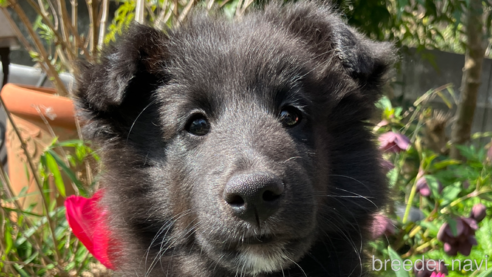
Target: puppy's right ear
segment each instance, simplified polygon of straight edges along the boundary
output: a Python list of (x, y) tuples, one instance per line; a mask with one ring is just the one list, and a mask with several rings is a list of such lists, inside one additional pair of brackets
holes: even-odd
[[(103, 51), (100, 62), (95, 64), (82, 64), (80, 77), (78, 80), (78, 88), (75, 95), (79, 100), (85, 109), (103, 111), (108, 111), (122, 103), (125, 98), (130, 92), (132, 80), (138, 75), (155, 80), (163, 77), (163, 64), (166, 59), (167, 54), (165, 44), (167, 39), (164, 33), (153, 28), (138, 24), (133, 24), (119, 43), (115, 46), (111, 46)], [(142, 90), (137, 93), (147, 93)]]
[[(90, 123), (89, 125), (97, 125), (108, 131), (124, 133), (139, 112), (151, 102), (152, 93), (158, 86), (166, 81), (164, 65), (168, 56), (166, 45), (167, 38), (166, 34), (153, 28), (138, 24), (132, 24), (127, 32), (115, 45), (107, 47), (102, 53), (100, 60), (94, 64), (84, 63), (80, 64), (77, 82), (77, 88), (74, 93), (76, 103), (82, 119)], [(96, 126), (87, 126), (86, 129), (97, 129)]]

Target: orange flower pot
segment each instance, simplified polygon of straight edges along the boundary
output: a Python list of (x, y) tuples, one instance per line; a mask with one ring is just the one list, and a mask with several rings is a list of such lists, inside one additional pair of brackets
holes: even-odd
[[(53, 133), (57, 136), (60, 141), (77, 138), (74, 108), (73, 102), (69, 98), (55, 95), (55, 90), (46, 88), (40, 88), (10, 84), (6, 84), (1, 91), (1, 95), (23, 139), (27, 146), (27, 151), (32, 159), (35, 166), (38, 167), (40, 156), (44, 150), (54, 139)], [(41, 201), (41, 196), (33, 178), (33, 173), (29, 168), (24, 151), (21, 147), (21, 144), (10, 122), (7, 122), (5, 141), (7, 151), (8, 163), (8, 172), (12, 188), (16, 195), (25, 187), (27, 187), (27, 197), (20, 198), (20, 202), (25, 208), (33, 203), (37, 203), (35, 211), (42, 212)], [(74, 194), (70, 186), (66, 186), (66, 194)], [(62, 205), (62, 198), (58, 203)], [(52, 190), (56, 189), (53, 185)]]

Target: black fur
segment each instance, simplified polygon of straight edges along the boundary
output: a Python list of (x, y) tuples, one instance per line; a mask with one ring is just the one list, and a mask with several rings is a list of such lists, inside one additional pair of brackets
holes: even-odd
[[(386, 202), (386, 184), (378, 162), (379, 155), (366, 123), (380, 94), (386, 73), (395, 59), (391, 44), (370, 41), (345, 24), (330, 7), (309, 2), (285, 5), (271, 4), (262, 11), (253, 12), (233, 22), (219, 16), (195, 15), (183, 26), (165, 32), (134, 24), (119, 43), (106, 49), (98, 63), (82, 65), (76, 95), (78, 110), (86, 122), (85, 131), (102, 149), (103, 170), (102, 183), (106, 190), (104, 201), (112, 215), (109, 222), (116, 242), (112, 255), (121, 274), (127, 276), (305, 276), (357, 276), (365, 274), (362, 251), (372, 214)], [(237, 174), (266, 172), (279, 178), (285, 186), (278, 211), (262, 223), (247, 222), (235, 217), (221, 195), (228, 181)], [(210, 133), (197, 137), (186, 130), (191, 118), (198, 113), (204, 115), (210, 123)], [(288, 106), (302, 114), (300, 124), (287, 129), (279, 121), (279, 113)], [(252, 244), (254, 237), (268, 241)]]

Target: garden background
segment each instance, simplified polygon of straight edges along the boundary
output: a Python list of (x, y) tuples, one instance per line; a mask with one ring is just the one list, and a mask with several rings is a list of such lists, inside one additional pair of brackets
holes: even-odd
[[(443, 260), (448, 266), (435, 270), (413, 271), (375, 270), (373, 274), (384, 276), (438, 276), (437, 272), (450, 276), (492, 276), (492, 149), (492, 41), (491, 36), (492, 0), (338, 0), (332, 2), (348, 23), (375, 40), (393, 41), (399, 50), (400, 59), (381, 100), (377, 103), (378, 111), (372, 123), (385, 160), (380, 162), (386, 169), (391, 192), (391, 201), (375, 219), (372, 234), (374, 238), (365, 253), (369, 258), (368, 270), (374, 269), (374, 259), (419, 262), (423, 255), (426, 259)], [(73, 234), (67, 222), (64, 201), (71, 194), (89, 197), (98, 189), (99, 160), (98, 153), (80, 134), (78, 120), (70, 119), (69, 127), (58, 125), (57, 113), (42, 105), (29, 104), (32, 93), (20, 100), (33, 110), (30, 115), (17, 110), (10, 97), (16, 87), (9, 84), (3, 88), (1, 104), (10, 110), (0, 114), (1, 145), (0, 196), (0, 276), (111, 276), (111, 271), (97, 261)], [(4, 81), (38, 86), (53, 87), (53, 91), (39, 90), (42, 95), (70, 96), (76, 60), (96, 61), (102, 46), (115, 41), (133, 20), (163, 29), (181, 24), (197, 8), (223, 12), (228, 18), (242, 17), (249, 9), (260, 8), (267, 2), (262, 0), (127, 0), (0, 0), (1, 11), (0, 52), (2, 56), (2, 77)], [(453, 260), (461, 260), (461, 270), (449, 266)], [(34, 131), (26, 129), (30, 124), (35, 126)]]

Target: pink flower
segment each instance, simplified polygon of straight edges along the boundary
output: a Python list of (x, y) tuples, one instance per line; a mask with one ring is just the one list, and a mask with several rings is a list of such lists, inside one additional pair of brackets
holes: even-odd
[(430, 195), (431, 193), (430, 187), (428, 185), (426, 181), (425, 177), (421, 177), (417, 182), (416, 187), (417, 185), (417, 192), (421, 194), (422, 196), (426, 197)]
[(408, 150), (410, 146), (410, 140), (405, 136), (401, 134), (393, 132), (389, 132), (382, 134), (378, 139), (380, 143), (380, 149), (386, 152), (392, 152), (397, 153)]
[(109, 269), (114, 269), (112, 262), (111, 262), (108, 254), (109, 240), (110, 242), (109, 230), (106, 225), (104, 220), (107, 215), (107, 211), (99, 207), (99, 202), (103, 194), (103, 190), (99, 190), (90, 198), (86, 198), (78, 196), (70, 196), (65, 200), (66, 216), (68, 222), (74, 234), (83, 244), (93, 256)]
[(381, 166), (385, 173), (387, 173), (392, 170), (392, 169), (396, 167), (390, 162), (386, 160), (382, 159), (381, 160)]
[[(422, 196), (426, 197), (430, 195), (431, 194), (431, 190), (429, 186), (425, 177), (421, 177), (417, 182), (416, 187), (417, 185), (417, 192), (421, 194)], [(439, 181), (438, 184), (438, 191), (440, 194), (443, 190), (443, 187), (441, 183)]]
[(415, 277), (445, 277), (445, 274), (449, 273), (448, 272), (448, 270), (446, 266), (443, 261), (427, 260), (417, 260), (414, 267), (414, 271)]
[(477, 241), (475, 237), (475, 232), (478, 228), (477, 222), (473, 219), (469, 218), (461, 217), (459, 218), (455, 218), (456, 224), (456, 236), (452, 231), (450, 225), (446, 223), (442, 225), (438, 233), (437, 238), (444, 243), (444, 250), (448, 255), (452, 256), (456, 256), (458, 252), (465, 256), (469, 256), (473, 245), (477, 245)]
[(392, 221), (384, 215), (380, 214), (378, 214), (374, 216), (374, 217), (371, 228), (371, 235), (373, 239), (377, 239), (383, 235), (390, 236), (388, 235), (393, 235), (395, 232), (395, 228)]
[(486, 214), (486, 208), (483, 204), (479, 203), (474, 205), (471, 212), (470, 217), (478, 222), (480, 222), (485, 218)]

